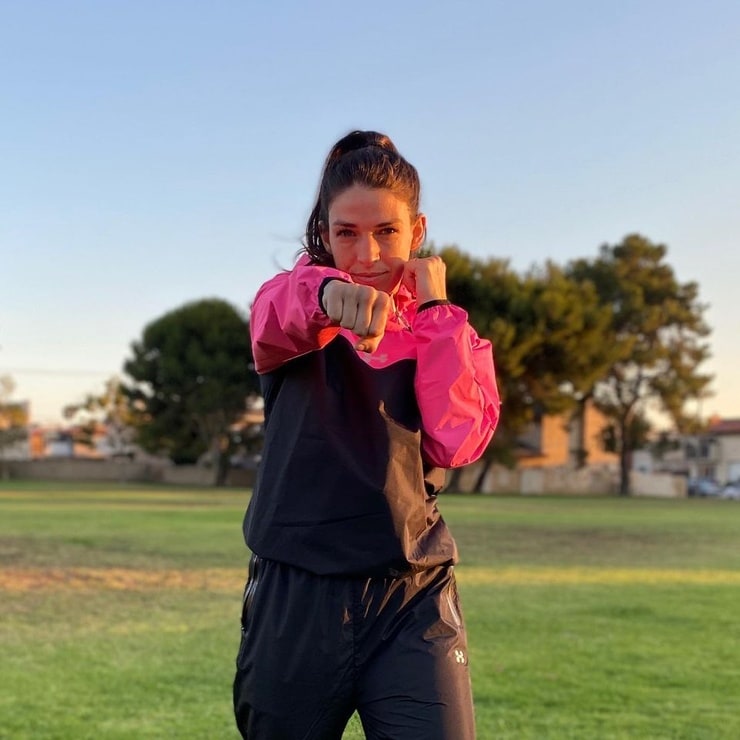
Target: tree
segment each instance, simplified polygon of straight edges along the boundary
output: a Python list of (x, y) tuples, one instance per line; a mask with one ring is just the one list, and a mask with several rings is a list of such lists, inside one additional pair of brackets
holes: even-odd
[(133, 421), (137, 429), (137, 441), (146, 451), (166, 454), (177, 464), (196, 463), (207, 451), (216, 471), (215, 481), (218, 486), (225, 483), (232, 443), (229, 428), (244, 413), (246, 396), (259, 388), (254, 369), (246, 321), (234, 307), (221, 299), (206, 299), (187, 304), (162, 316), (145, 327), (142, 338), (132, 344), (132, 357), (124, 363), (124, 371), (131, 381), (121, 386), (129, 401)]
[(90, 394), (80, 403), (67, 405), (63, 410), (64, 418), (77, 422), (76, 441), (92, 446), (96, 425), (104, 424), (106, 432), (105, 441), (110, 455), (115, 456), (130, 455), (135, 435), (134, 420), (128, 397), (119, 377), (115, 376), (108, 379), (102, 394)]
[(510, 269), (507, 261), (492, 259), (485, 261), (473, 258), (453, 246), (445, 246), (438, 252), (446, 264), (448, 293), (452, 301), (468, 311), (470, 321), (479, 335), (493, 341), (498, 387), (502, 402), (501, 416), (494, 440), (484, 455), (484, 469), (494, 462), (514, 466), (516, 439), (531, 418), (531, 407), (524, 377), (525, 367), (522, 361), (536, 339), (534, 335), (519, 331), (519, 327), (529, 322), (529, 308), (524, 295), (525, 289), (519, 276)]
[(511, 466), (515, 464), (518, 441), (538, 412), (559, 413), (575, 408), (587, 397), (587, 390), (603, 370), (607, 356), (601, 339), (609, 317), (592, 285), (573, 280), (560, 268), (550, 261), (541, 269), (534, 268), (522, 276), (512, 271), (507, 262), (495, 259), (484, 261), (472, 258), (453, 247), (446, 247), (439, 251), (447, 266), (448, 287), (451, 299), (468, 311), (471, 322), (481, 336), (493, 342), (502, 407), (501, 419), (493, 443), (486, 452), (476, 487), (480, 487), (490, 465), (495, 461)]
[(9, 375), (2, 375), (0, 379), (0, 478), (4, 479), (8, 477), (8, 472), (6, 466), (7, 451), (18, 443), (28, 438), (28, 409), (26, 403), (14, 403), (10, 401), (16, 384)]
[(570, 450), (578, 468), (587, 463), (584, 416), (587, 403), (591, 398), (594, 385), (604, 375), (614, 358), (614, 349), (603, 341), (604, 333), (610, 324), (611, 308), (604, 305), (592, 284), (574, 279), (553, 262), (548, 261), (543, 268), (534, 267), (526, 275), (529, 286), (529, 299), (536, 321), (536, 335), (542, 339), (531, 351), (525, 361), (530, 391), (539, 409), (546, 414), (565, 414), (577, 420), (576, 428), (580, 434), (576, 448)]
[(711, 332), (703, 320), (704, 306), (698, 301), (698, 286), (695, 282), (679, 283), (665, 259), (668, 249), (634, 233), (615, 246), (603, 245), (596, 260), (579, 259), (571, 262), (565, 272), (575, 280), (594, 286), (602, 304), (610, 310), (610, 323), (603, 333), (603, 345), (610, 348), (611, 360), (604, 376), (596, 380), (591, 390), (598, 408), (611, 419), (610, 442), (620, 457), (620, 494), (629, 494), (630, 453), (644, 441), (646, 415), (651, 403), (656, 402), (671, 418), (679, 431), (689, 431), (697, 422), (687, 412), (687, 402), (705, 396), (712, 377), (699, 372), (699, 367), (709, 356), (708, 346), (703, 340)]

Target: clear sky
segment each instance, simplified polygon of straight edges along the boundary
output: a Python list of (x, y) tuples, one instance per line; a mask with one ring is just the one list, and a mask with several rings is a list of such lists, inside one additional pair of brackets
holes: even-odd
[(0, 372), (16, 379), (15, 400), (30, 399), (34, 421), (57, 422), (62, 407), (103, 389), (103, 380), (117, 373), (146, 324), (185, 302), (217, 295), (246, 311), (258, 286), (279, 268), (290, 266), (311, 207), (323, 159), (334, 140), (355, 127), (385, 131), (421, 173), (430, 238), (438, 245), (454, 243), (473, 256), (507, 258), (516, 269), (596, 255), (601, 243), (615, 244), (632, 231), (668, 246), (668, 260), (681, 282), (698, 281), (712, 335), (714, 394), (702, 412), (740, 417), (740, 9), (737, 0), (508, 1), (480, 0), (454, 2), (385, 0), (357, 4), (336, 0), (155, 0), (0, 0)]

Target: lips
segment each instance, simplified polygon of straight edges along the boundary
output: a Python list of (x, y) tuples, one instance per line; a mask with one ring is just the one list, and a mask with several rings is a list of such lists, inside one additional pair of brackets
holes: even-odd
[(352, 273), (352, 278), (356, 281), (364, 284), (381, 281), (387, 278), (388, 274), (386, 271), (381, 273)]

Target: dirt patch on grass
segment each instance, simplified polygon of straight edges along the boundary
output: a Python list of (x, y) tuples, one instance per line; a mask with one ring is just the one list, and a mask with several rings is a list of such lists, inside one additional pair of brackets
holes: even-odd
[(184, 589), (232, 591), (243, 586), (245, 571), (241, 569), (210, 569), (188, 570), (169, 569), (155, 570), (112, 568), (71, 567), (67, 568), (7, 568), (0, 571), (0, 590), (12, 591), (59, 590), (116, 590), (131, 591), (169, 589)]
[[(139, 569), (74, 567), (70, 568), (8, 568), (0, 571), (0, 589), (8, 592), (53, 591), (99, 591), (106, 590), (129, 591), (146, 591), (167, 589), (235, 592), (243, 587), (245, 575), (243, 569), (147, 570)], [(631, 568), (591, 568), (583, 567), (563, 568), (511, 567), (501, 568), (479, 567), (464, 567), (457, 570), (457, 579), (463, 585), (636, 585), (643, 584), (740, 585), (740, 571)]]
[(642, 568), (593, 568), (583, 567), (561, 568), (522, 568), (512, 567), (499, 569), (472, 567), (458, 572), (458, 579), (462, 584), (477, 585), (621, 585), (681, 584), (694, 585), (740, 585), (740, 571), (703, 569), (697, 570)]

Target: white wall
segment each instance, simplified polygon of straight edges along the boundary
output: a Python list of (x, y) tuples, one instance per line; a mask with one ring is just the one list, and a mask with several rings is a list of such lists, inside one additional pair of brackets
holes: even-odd
[(686, 477), (674, 475), (667, 473), (641, 473), (633, 470), (630, 480), (632, 496), (640, 496), (666, 498), (685, 498), (688, 494)]

